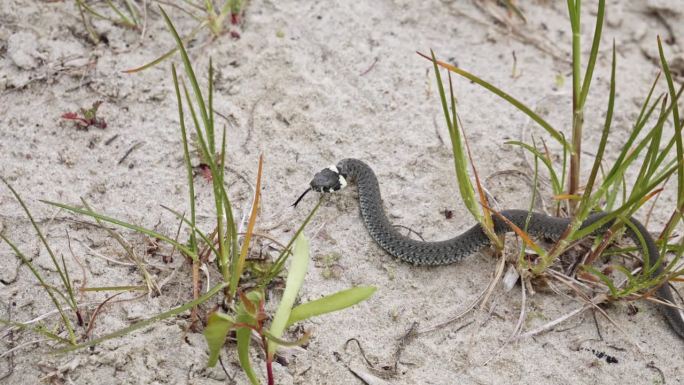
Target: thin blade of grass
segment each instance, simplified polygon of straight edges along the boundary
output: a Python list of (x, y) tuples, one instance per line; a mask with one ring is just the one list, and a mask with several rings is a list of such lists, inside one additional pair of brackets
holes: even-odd
[(182, 313), (190, 309), (195, 306), (205, 302), (228, 285), (224, 283), (219, 283), (206, 292), (206, 293), (196, 300), (187, 303), (142, 321), (133, 324), (127, 327), (106, 335), (77, 345), (55, 351), (54, 354), (61, 354), (96, 345), (108, 340), (122, 336), (150, 325), (159, 321)]
[[(182, 40), (170, 19), (162, 7), (158, 6), (168, 28), (172, 34), (179, 50), (183, 61), (186, 74), (187, 74), (195, 95), (195, 100), (199, 108), (203, 123), (209, 137), (208, 143), (213, 144), (213, 127), (210, 126), (210, 120), (208, 116), (208, 111), (206, 107), (200, 87), (191, 64), (190, 59), (185, 48)], [(211, 147), (211, 154), (214, 150), (214, 147)]]
[[(615, 44), (613, 41), (612, 60), (609, 97), (608, 104), (604, 126), (592, 169), (581, 200), (578, 212), (581, 219), (585, 219), (593, 207), (593, 203), (598, 200), (603, 198), (603, 195), (592, 197), (592, 190), (600, 167), (610, 131), (613, 113), (615, 97), (616, 82), (615, 78), (616, 72), (616, 57)], [(604, 194), (608, 189), (603, 189)], [(600, 3), (599, 7), (603, 7)]]
[(600, 44), (605, 8), (605, 0), (599, 0), (592, 45), (591, 50), (584, 77), (579, 100), (580, 106), (584, 106), (591, 82)]
[(197, 251), (197, 241), (195, 236), (196, 218), (196, 208), (194, 186), (194, 181), (193, 170), (190, 155), (186, 128), (185, 125), (182, 98), (180, 92), (179, 83), (175, 67), (172, 63), (171, 67), (175, 93), (178, 107), (179, 121), (181, 132), (181, 137), (183, 145), (184, 161), (186, 168), (186, 172), (188, 184), (188, 194), (190, 205), (190, 224), (193, 230), (190, 236), (190, 248), (196, 255)]
[[(678, 95), (675, 91), (673, 79), (664, 52), (660, 36), (657, 39), (660, 59), (662, 68), (666, 78), (673, 108), (672, 109), (673, 122), (675, 134), (674, 135), (676, 146), (676, 151), (677, 159), (684, 159), (684, 146), (682, 136), (682, 122), (679, 117), (678, 100)], [(679, 162), (677, 169), (677, 202), (676, 207), (680, 207), (684, 206), (684, 163)], [(664, 232), (667, 237), (674, 229), (679, 220), (676, 219), (669, 222)], [(673, 213), (673, 218), (683, 219), (682, 214), (676, 210)]]
[(111, 1), (112, 0), (105, 0), (106, 2), (113, 11), (118, 15), (120, 19), (118, 22), (123, 25), (127, 27), (134, 28), (136, 27), (136, 24), (123, 14)]
[(449, 115), (449, 110), (448, 103), (441, 76), (434, 53), (431, 51), (434, 69), (443, 110), (450, 135), (456, 175), (461, 196), (466, 207), (480, 224), (484, 222), (483, 215), (475, 197), (474, 189), (469, 177), (467, 169), (467, 163), (458, 122), (457, 113), (455, 106), (455, 99), (453, 93), (453, 87), (450, 80), (450, 83), (452, 116)]
[(72, 206), (45, 200), (40, 200), (41, 202), (61, 208), (74, 213), (84, 215), (110, 223), (118, 225), (154, 238), (157, 238), (165, 242), (174, 246), (191, 258), (196, 259), (197, 255), (193, 251), (182, 244), (164, 235), (143, 227), (135, 225), (107, 216), (98, 213)]
[(4, 242), (8, 244), (15, 254), (29, 269), (46, 291), (59, 313), (62, 320), (69, 333), (69, 340), (67, 340), (69, 344), (75, 344), (76, 342), (75, 334), (70, 320), (64, 311), (59, 301), (56, 297), (51, 286), (47, 284), (35, 268), (32, 263), (18, 248), (18, 247), (1, 233), (0, 232), (0, 237)]
[(53, 251), (32, 215), (28, 207), (15, 189), (11, 185), (8, 181), (1, 177), (0, 180), (6, 185), (22, 208), (29, 219), (39, 238), (46, 249), (56, 270), (59, 275), (63, 285), (67, 291), (69, 297), (67, 302), (70, 308), (75, 312), (77, 312), (77, 303), (73, 291), (71, 290), (71, 286)]
[(570, 145), (559, 132), (555, 129), (544, 119), (525, 105), (507, 93), (478, 77), (466, 71), (447, 63), (437, 60), (433, 60), (430, 56), (417, 52), (421, 56), (446, 69), (468, 79), (481, 86), (505, 100), (535, 121), (562, 145), (569, 151), (573, 151)]
[[(134, 73), (139, 72), (152, 67), (160, 63), (175, 54), (178, 49), (177, 47), (168, 51), (162, 55), (155, 59), (150, 62), (138, 67), (125, 70), (121, 72), (128, 73)], [(207, 26), (207, 22), (203, 21), (189, 34), (184, 38), (183, 37), (183, 42), (186, 43), (192, 40), (203, 28)]]
[[(480, 204), (484, 208), (482, 217), (483, 221), (483, 229), (494, 246), (496, 250), (501, 250), (503, 247), (503, 243), (500, 238), (494, 231), (494, 224), (492, 219), (488, 202), (485, 191), (482, 185), (476, 168), (474, 162), (467, 138), (463, 130), (463, 142), (465, 146), (473, 175), (475, 179), (475, 184), (478, 192)], [(458, 115), (454, 114), (454, 118), (459, 121), (461, 128), (463, 126)], [(455, 107), (453, 103), (454, 98), (452, 93), (452, 110), (455, 111)], [(450, 88), (451, 90), (451, 77), (449, 74)]]
[(41, 326), (28, 325), (20, 322), (13, 321), (0, 318), (0, 324), (4, 325), (18, 328), (24, 330), (28, 330), (37, 334), (43, 335), (57, 342), (65, 344), (72, 344), (73, 342), (67, 339), (61, 337), (47, 330)]
[(93, 287), (87, 287), (80, 289), (80, 291), (87, 292), (96, 292), (119, 291), (143, 291), (147, 290), (147, 286), (139, 285), (130, 285), (128, 286), (115, 286)]
[(231, 202), (225, 190), (224, 179), (225, 164), (226, 144), (226, 132), (225, 127), (223, 129), (221, 146), (219, 171), (217, 176), (219, 183), (213, 185), (217, 187), (220, 194), (221, 202), (226, 220), (226, 240), (223, 249), (224, 253), (226, 253), (225, 260), (227, 261), (237, 257), (238, 239), (236, 224), (233, 217), (232, 206)]
[[(677, 170), (677, 165), (674, 165), (662, 173), (652, 180), (642, 189), (643, 193), (639, 194), (628, 199), (623, 205), (607, 214), (606, 216), (586, 227), (573, 233), (571, 237), (572, 240), (581, 239), (589, 235), (607, 223), (615, 219), (629, 209), (636, 203), (640, 201), (644, 195), (651, 191)], [(682, 163), (683, 159), (678, 162), (678, 164)]]
[(275, 277), (283, 268), (284, 264), (291, 253), (290, 250), (294, 242), (301, 233), (317, 211), (324, 199), (321, 198), (302, 223), (286, 246), (281, 252), (267, 273), (259, 282), (258, 287), (263, 287)]
[(108, 20), (113, 21), (112, 19), (101, 14), (96, 11), (85, 2), (86, 1), (80, 0), (75, 0), (78, 6), (83, 7), (87, 12), (91, 14), (91, 15), (104, 20)]
[(561, 195), (562, 189), (562, 185), (558, 178), (557, 174), (554, 169), (549, 158), (543, 154), (537, 149), (530, 145), (526, 143), (518, 141), (508, 141), (504, 144), (519, 146), (527, 150), (533, 154), (536, 158), (541, 160), (544, 165), (549, 173), (551, 180), (553, 192), (556, 195)]

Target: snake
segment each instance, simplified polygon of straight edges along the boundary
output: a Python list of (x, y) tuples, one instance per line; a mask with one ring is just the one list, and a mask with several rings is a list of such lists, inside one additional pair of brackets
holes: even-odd
[[(421, 241), (403, 235), (390, 222), (385, 212), (378, 180), (372, 168), (361, 159), (347, 158), (316, 173), (310, 183), (310, 187), (298, 198), (293, 207), (311, 190), (321, 193), (331, 193), (341, 190), (353, 182), (357, 185), (360, 213), (366, 228), (371, 237), (384, 251), (401, 260), (416, 265), (436, 266), (455, 263), (472, 254), (491, 245), (490, 239), (479, 224), (450, 239), (441, 241)], [(555, 217), (533, 211), (512, 209), (499, 211), (500, 216), (492, 216), (494, 232), (498, 235), (513, 231), (509, 222), (519, 228), (525, 228), (528, 234), (556, 241), (562, 237), (571, 223), (571, 218)], [(656, 243), (644, 225), (635, 218), (627, 218), (631, 225), (626, 227), (625, 235), (638, 245), (643, 245), (643, 252), (651, 256), (644, 261), (654, 260), (653, 256), (660, 255)], [(675, 333), (684, 341), (684, 311), (676, 307), (658, 303), (658, 307)], [(658, 287), (655, 294), (661, 302), (675, 304), (674, 297), (669, 285), (665, 283)], [(579, 229), (585, 228), (605, 218), (610, 213), (604, 212), (593, 212), (581, 224)], [(609, 220), (592, 234), (599, 235), (609, 228), (615, 220)], [(657, 276), (665, 271), (661, 262), (652, 274)], [(644, 266), (644, 271), (652, 270), (648, 266)]]

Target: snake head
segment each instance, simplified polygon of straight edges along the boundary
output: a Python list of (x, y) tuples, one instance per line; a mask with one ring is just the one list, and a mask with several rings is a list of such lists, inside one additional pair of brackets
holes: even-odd
[(331, 193), (342, 189), (347, 186), (347, 181), (336, 166), (332, 165), (316, 173), (310, 184), (312, 190), (323, 193)]
[(309, 191), (314, 191), (322, 193), (331, 193), (342, 189), (348, 185), (345, 177), (334, 164), (316, 173), (310, 184), (310, 188), (303, 192), (292, 206), (296, 207), (297, 205)]

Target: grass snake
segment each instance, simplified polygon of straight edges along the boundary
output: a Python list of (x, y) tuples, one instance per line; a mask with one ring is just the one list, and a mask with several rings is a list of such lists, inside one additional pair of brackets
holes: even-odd
[[(310, 184), (312, 190), (324, 193), (329, 193), (340, 190), (353, 181), (357, 184), (360, 211), (365, 225), (372, 238), (388, 253), (403, 261), (417, 265), (443, 265), (456, 262), (489, 245), (490, 240), (480, 226), (476, 225), (454, 238), (442, 241), (428, 242), (412, 239), (401, 234), (390, 222), (384, 210), (378, 181), (371, 167), (361, 160), (349, 158), (341, 161), (335, 166), (330, 166), (316, 174)], [(524, 210), (506, 210), (499, 213), (520, 228), (525, 228), (529, 234), (554, 240), (558, 240), (563, 234), (570, 223), (570, 218), (561, 218)], [(659, 255), (659, 251), (652, 237), (644, 226), (637, 219), (629, 218), (634, 227), (627, 226), (625, 235), (639, 245), (639, 234), (643, 239), (649, 256)], [(684, 340), (684, 312), (674, 307), (658, 304), (659, 308), (675, 332)], [(660, 300), (675, 303), (672, 292), (668, 284), (662, 284), (655, 293)], [(513, 231), (503, 219), (493, 216), (494, 229), (497, 234)], [(592, 214), (582, 223), (581, 228), (586, 227), (605, 217), (607, 213), (598, 212)], [(601, 233), (613, 224), (609, 222), (593, 234)], [(661, 263), (655, 274), (659, 274), (663, 272)]]

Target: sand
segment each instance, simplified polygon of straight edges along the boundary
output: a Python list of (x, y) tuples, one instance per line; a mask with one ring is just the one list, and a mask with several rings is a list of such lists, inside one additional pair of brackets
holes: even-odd
[[(253, 0), (247, 5), (242, 24), (212, 41), (205, 32), (189, 49), (204, 85), (210, 56), (216, 68), (215, 101), (218, 127), (227, 129), (229, 193), (239, 217), (249, 210), (259, 154), (264, 154), (263, 204), (256, 229), (285, 243), (317, 200), (311, 195), (296, 210), (289, 207), (316, 171), (345, 157), (358, 157), (373, 165), (379, 177), (387, 209), (394, 223), (409, 227), (431, 240), (446, 239), (474, 223), (459, 199), (450, 147), (430, 62), (415, 54), (432, 50), (441, 58), (476, 73), (541, 111), (568, 134), (571, 113), (570, 38), (565, 2), (533, 1), (520, 3), (527, 25), (491, 2), (445, 1), (312, 2)], [(94, 28), (107, 37), (107, 43), (91, 44), (73, 1), (2, 0), (0, 16), (0, 172), (25, 199), (57, 254), (63, 256), (77, 286), (141, 285), (141, 275), (106, 231), (84, 223), (89, 221), (41, 203), (40, 198), (78, 205), (81, 196), (100, 211), (174, 236), (179, 223), (161, 205), (187, 211), (186, 177), (169, 61), (141, 73), (127, 74), (121, 71), (144, 64), (174, 46), (154, 1), (149, 4), (144, 33), (95, 19)], [(605, 308), (617, 327), (599, 314), (584, 313), (539, 336), (508, 342), (520, 314), (520, 285), (507, 292), (498, 287), (488, 305), (444, 327), (401, 341), (414, 324), (421, 331), (460, 313), (487, 286), (498, 261), (488, 252), (473, 255), (457, 265), (423, 269), (395, 261), (370, 240), (359, 217), (354, 190), (328, 198), (307, 230), (314, 262), (300, 296), (303, 301), (355, 285), (375, 285), (379, 290), (367, 303), (301, 324), (313, 334), (307, 346), (290, 352), (288, 365), (274, 364), (278, 384), (361, 384), (350, 370), (393, 384), (684, 384), (684, 348), (653, 305), (639, 301), (636, 314), (621, 302)], [(0, 372), (5, 384), (248, 384), (238, 365), (232, 344), (222, 355), (229, 377), (220, 366), (206, 369), (207, 349), (201, 333), (186, 333), (188, 314), (85, 350), (58, 356), (48, 354), (55, 346), (34, 333), (2, 330)], [(680, 84), (684, 73), (684, 16), (677, 1), (609, 2), (600, 53), (586, 114), (584, 151), (590, 156), (596, 149), (604, 117), (610, 71), (610, 42), (616, 40), (618, 94), (613, 132), (607, 145), (612, 158), (621, 147), (658, 69), (656, 35), (661, 34)], [(528, 159), (505, 141), (545, 137), (520, 112), (477, 85), (456, 78), (461, 117), (480, 174), (503, 208), (527, 208), (530, 195), (529, 183), (520, 173), (531, 175)], [(152, 297), (123, 293), (97, 317), (91, 336), (103, 335), (191, 300), (190, 267), (177, 253), (167, 261), (168, 246), (150, 254), (147, 238), (122, 230), (158, 282), (164, 282), (161, 295)], [(54, 310), (48, 297), (5, 244), (0, 244), (0, 318), (26, 322)], [(55, 285), (58, 281), (48, 255), (8, 189), (0, 187), (0, 228)], [(580, 300), (541, 289), (527, 299), (526, 331), (583, 306)], [(60, 116), (89, 106), (102, 100), (98, 115), (107, 122), (106, 128), (79, 129)], [(675, 201), (674, 191), (665, 191), (649, 227), (660, 230)], [(211, 185), (198, 181), (201, 223), (211, 226)], [(178, 29), (186, 34), (197, 24), (186, 14), (166, 6)], [(90, 314), (110, 293), (86, 292), (78, 298)], [(584, 4), (584, 48), (589, 50), (595, 5)], [(254, 348), (253, 360), (260, 376), (265, 373), (262, 359)], [(598, 357), (591, 349), (617, 358), (617, 364)], [(44, 325), (54, 326), (59, 317), (52, 312)], [(264, 242), (261, 253), (272, 256), (276, 253)], [(542, 184), (542, 195), (550, 203), (550, 189)], [(586, 156), (582, 168), (587, 176), (591, 157)], [(211, 268), (212, 285), (218, 276)]]

